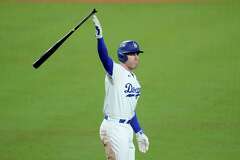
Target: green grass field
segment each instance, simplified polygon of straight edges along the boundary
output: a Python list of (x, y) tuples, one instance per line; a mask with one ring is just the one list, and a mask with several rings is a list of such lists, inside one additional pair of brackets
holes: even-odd
[(104, 93), (104, 71), (98, 58), (96, 48), (95, 31), (91, 20), (83, 26), (39, 69), (35, 71), (31, 65), (41, 54), (66, 33), (85, 15), (95, 6), (99, 11), (98, 16), (102, 23), (105, 39), (110, 53), (116, 61), (116, 50), (121, 40), (132, 39), (139, 41), (145, 53), (141, 55), (141, 63), (136, 72), (142, 86), (142, 93), (137, 110), (140, 122), (150, 140), (150, 151), (146, 154), (142, 154), (136, 149), (136, 159), (161, 160), (235, 160), (240, 159), (240, 59), (239, 50), (240, 34), (240, 4), (221, 4), (121, 4), (91, 4), (17, 3), (11, 3), (0, 3), (0, 43), (1, 47), (0, 60), (0, 160), (57, 160), (104, 159), (104, 151), (99, 139), (99, 127), (103, 117), (102, 112)]

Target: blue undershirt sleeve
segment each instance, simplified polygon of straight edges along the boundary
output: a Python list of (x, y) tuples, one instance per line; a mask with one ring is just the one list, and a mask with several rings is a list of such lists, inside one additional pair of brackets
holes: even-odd
[(131, 119), (130, 124), (135, 133), (138, 133), (139, 131), (143, 131), (142, 130), (138, 121), (138, 119), (135, 111), (135, 114), (133, 118)]
[(103, 65), (105, 70), (108, 74), (112, 76), (113, 72), (113, 61), (108, 55), (107, 47), (106, 46), (104, 42), (104, 39), (103, 38), (99, 38), (98, 40), (97, 38), (98, 44), (98, 51), (99, 57)]

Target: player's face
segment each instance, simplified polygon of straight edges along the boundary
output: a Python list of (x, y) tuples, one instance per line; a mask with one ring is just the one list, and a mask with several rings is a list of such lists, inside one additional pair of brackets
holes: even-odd
[(135, 69), (138, 65), (139, 63), (139, 56), (136, 52), (135, 54), (127, 55), (128, 57), (128, 59), (125, 63), (127, 67), (131, 70)]

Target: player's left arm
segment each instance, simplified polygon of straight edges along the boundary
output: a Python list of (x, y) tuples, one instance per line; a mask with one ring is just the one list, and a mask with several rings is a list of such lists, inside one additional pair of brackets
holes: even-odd
[(141, 131), (142, 131), (142, 130), (139, 123), (136, 112), (135, 113), (133, 117), (130, 122), (130, 124), (134, 132), (137, 133)]
[(137, 116), (136, 111), (133, 117), (130, 122), (130, 124), (134, 132), (135, 132), (138, 143), (139, 150), (144, 153), (146, 153), (148, 150), (149, 146), (149, 142), (148, 138), (144, 133), (140, 126)]

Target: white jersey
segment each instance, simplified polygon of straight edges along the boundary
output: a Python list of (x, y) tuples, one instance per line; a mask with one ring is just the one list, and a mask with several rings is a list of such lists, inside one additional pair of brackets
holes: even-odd
[(104, 110), (104, 114), (107, 115), (112, 118), (123, 119), (131, 119), (134, 115), (134, 113), (141, 90), (141, 87), (134, 73), (131, 72), (127, 70), (122, 66), (121, 65), (114, 62), (113, 63), (113, 71), (112, 76), (106, 74), (105, 81), (105, 91)]

